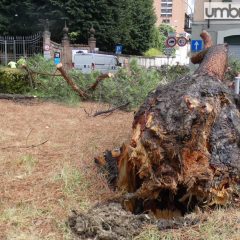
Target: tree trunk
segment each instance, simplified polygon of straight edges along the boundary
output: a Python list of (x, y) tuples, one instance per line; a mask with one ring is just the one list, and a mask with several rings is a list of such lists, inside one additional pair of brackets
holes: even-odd
[(197, 71), (193, 74), (177, 80), (167, 85), (158, 87), (154, 92), (150, 93), (145, 102), (135, 115), (133, 125), (132, 136), (129, 144), (122, 146), (118, 153), (107, 151), (104, 156), (96, 159), (97, 163), (107, 168), (111, 182), (123, 195), (121, 199), (125, 209), (135, 213), (151, 211), (158, 217), (171, 217), (184, 214), (192, 210), (197, 206), (225, 204), (237, 197), (239, 185), (240, 169), (240, 114), (233, 91), (223, 83), (227, 62), (227, 45), (212, 46), (210, 36), (205, 32), (202, 36), (207, 46), (205, 50), (194, 57), (200, 65)]

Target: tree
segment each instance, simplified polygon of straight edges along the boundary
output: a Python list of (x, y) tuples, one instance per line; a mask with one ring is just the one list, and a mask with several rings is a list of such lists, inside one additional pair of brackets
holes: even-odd
[(166, 39), (167, 39), (169, 32), (175, 32), (175, 31), (172, 26), (166, 24), (162, 24), (158, 27), (155, 27), (153, 28), (151, 45), (152, 48), (155, 48), (161, 51), (162, 52), (164, 52)]
[(71, 31), (80, 32), (78, 40), (82, 42), (86, 42), (89, 35), (89, 30), (92, 26), (95, 28), (96, 32), (97, 43), (101, 50), (108, 51), (113, 51), (116, 44), (120, 43), (124, 45), (124, 50), (125, 52), (138, 54), (144, 52), (149, 46), (149, 41), (153, 26), (154, 26), (155, 20), (153, 5), (153, 0), (139, 0), (135, 1), (131, 0), (121, 0), (117, 1), (111, 0), (100, 0), (96, 1), (92, 0), (82, 2), (78, 2), (71, 0), (67, 1), (50, 1), (55, 5), (63, 9), (65, 9)]
[(132, 0), (131, 3), (132, 12), (131, 17), (132, 21), (131, 32), (131, 38), (133, 41), (131, 47), (132, 48), (128, 48), (128, 51), (132, 53), (136, 53), (137, 54), (142, 53), (147, 50), (150, 46), (150, 41), (154, 25), (156, 20), (156, 16), (154, 15), (153, 2), (152, 0), (140, 0), (136, 1)]
[(12, 0), (9, 1), (3, 0), (0, 4), (1, 17), (0, 18), (0, 29), (3, 35), (4, 34), (23, 35), (30, 32), (31, 34), (34, 30), (36, 33), (35, 29), (37, 21), (34, 17), (36, 12), (34, 6), (34, 5), (31, 0), (26, 0), (22, 2), (20, 2)]
[(48, 19), (50, 24), (50, 30), (52, 34), (52, 38), (56, 41), (61, 41), (62, 28), (64, 27), (64, 20), (66, 18), (70, 31), (78, 33), (77, 40), (75, 37), (76, 42), (86, 43), (89, 36), (89, 30), (92, 26), (95, 28), (98, 47), (102, 50), (107, 51), (113, 51), (116, 44), (120, 43), (124, 45), (124, 51), (128, 53), (140, 54), (150, 47), (150, 43), (151, 35), (155, 21), (153, 5), (153, 0), (96, 0), (81, 1), (71, 0), (48, 0), (50, 1), (42, 0), (38, 1), (34, 0), (26, 0), (19, 2), (11, 0), (8, 1), (4, 0), (0, 2), (0, 9), (1, 13), (0, 20), (0, 34), (25, 35), (31, 34), (43, 28), (43, 20)]
[(103, 156), (95, 158), (95, 162), (104, 169), (112, 187), (118, 191), (115, 195), (124, 208), (129, 211), (140, 214), (149, 212), (159, 218), (175, 218), (190, 212), (199, 207), (207, 209), (213, 206), (235, 204), (239, 204), (240, 149), (240, 136), (239, 99), (228, 86), (225, 75), (228, 63), (228, 50), (225, 44), (213, 46), (210, 34), (203, 30), (201, 35), (205, 49), (191, 58), (192, 63), (199, 64), (198, 69), (192, 74), (177, 79), (165, 85), (160, 85), (148, 95), (146, 99), (134, 116), (131, 138), (116, 151), (106, 151)]

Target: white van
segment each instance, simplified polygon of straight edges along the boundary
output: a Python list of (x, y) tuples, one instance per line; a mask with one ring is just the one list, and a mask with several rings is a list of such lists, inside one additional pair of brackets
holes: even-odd
[(119, 64), (117, 57), (113, 55), (109, 55), (93, 53), (76, 53), (73, 58), (74, 60), (73, 59), (74, 68), (80, 70), (84, 73), (91, 73), (91, 71), (95, 71), (93, 70), (99, 71), (102, 73), (116, 72), (121, 64)]

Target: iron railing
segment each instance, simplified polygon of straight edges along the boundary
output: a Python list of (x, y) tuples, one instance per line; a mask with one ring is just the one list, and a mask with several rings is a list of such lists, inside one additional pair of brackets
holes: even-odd
[(17, 61), (22, 57), (29, 57), (35, 55), (33, 54), (43, 53), (43, 42), (42, 33), (36, 33), (36, 34), (29, 36), (0, 36), (0, 64), (4, 64), (7, 65), (9, 61)]

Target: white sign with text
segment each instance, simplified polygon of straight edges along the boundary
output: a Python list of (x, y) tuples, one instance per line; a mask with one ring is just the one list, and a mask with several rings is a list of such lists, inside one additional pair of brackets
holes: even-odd
[(226, 19), (239, 20), (240, 18), (240, 3), (232, 2), (205, 2), (204, 5), (204, 19), (209, 19), (222, 20)]

